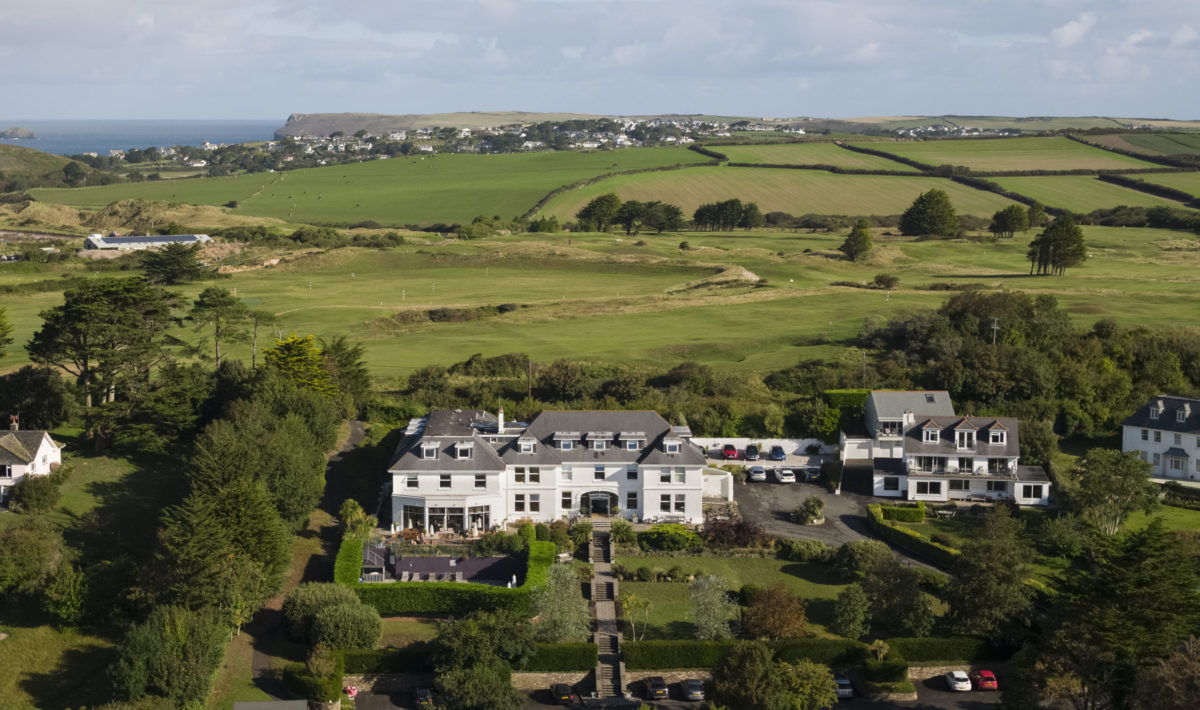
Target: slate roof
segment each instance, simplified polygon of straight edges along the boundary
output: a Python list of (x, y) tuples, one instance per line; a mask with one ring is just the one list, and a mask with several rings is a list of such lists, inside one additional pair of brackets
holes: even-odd
[[(498, 421), (493, 415), (481, 410), (433, 410), (427, 417), (421, 434), (404, 440), (399, 447), (388, 471), (401, 472), (500, 472), (505, 470), (505, 465), (491, 443), (483, 435), (494, 434)], [(471, 458), (459, 459), (455, 456), (456, 444), (468, 442), (473, 445)], [(422, 459), (422, 450), (425, 443), (435, 444), (438, 448), (437, 459)]]
[(947, 391), (900, 391), (879, 390), (871, 392), (868, 398), (872, 403), (877, 418), (893, 420), (901, 419), (906, 411), (921, 415), (954, 416), (953, 404)]
[[(1125, 426), (1190, 434), (1200, 434), (1200, 400), (1192, 398), (1169, 395), (1157, 395), (1139, 409), (1122, 423)], [(1161, 403), (1161, 409), (1157, 419), (1150, 419), (1151, 408), (1157, 408)], [(1178, 421), (1177, 414), (1182, 409), (1186, 414), (1183, 422)]]
[(47, 432), (36, 430), (0, 431), (0, 465), (26, 465), (32, 462), (35, 458), (44, 438), (48, 436)]
[[(904, 454), (957, 456), (970, 454), (999, 457), (1019, 457), (1018, 424), (1016, 418), (996, 417), (936, 417), (918, 416), (913, 424), (906, 427), (904, 434)], [(969, 450), (958, 450), (955, 433), (960, 427), (974, 431), (976, 440), (974, 448)], [(923, 434), (931, 422), (939, 431), (939, 443), (925, 442)], [(990, 432), (997, 429), (1006, 431), (1006, 444), (989, 444)]]

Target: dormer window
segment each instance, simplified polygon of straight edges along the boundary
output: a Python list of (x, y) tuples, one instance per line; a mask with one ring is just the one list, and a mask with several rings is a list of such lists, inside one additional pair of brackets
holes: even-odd
[(994, 430), (989, 433), (989, 443), (995, 445), (1006, 445), (1006, 431)]
[(1187, 411), (1184, 409), (1178, 409), (1177, 412), (1177, 423), (1185, 423), (1187, 419), (1188, 415)]
[(677, 440), (666, 440), (664, 443), (664, 453), (673, 454), (679, 453), (681, 449), (681, 442)]
[(437, 459), (438, 445), (435, 443), (424, 443), (421, 448), (421, 459)]
[(1159, 416), (1159, 409), (1156, 407), (1152, 407), (1149, 411), (1149, 418), (1152, 420), (1157, 420)]
[(573, 449), (573, 445), (574, 441), (563, 439), (558, 441), (559, 449), (562, 451), (569, 451)]
[(468, 442), (461, 442), (456, 444), (456, 458), (460, 460), (467, 460), (472, 458), (473, 450), (473, 444)]
[(631, 451), (635, 451), (641, 449), (640, 441), (634, 440), (625, 440), (625, 446), (626, 450)]
[(975, 432), (970, 430), (966, 431), (956, 431), (956, 445), (958, 449), (973, 449), (975, 444)]
[(923, 441), (926, 443), (940, 443), (940, 433), (938, 429), (934, 428), (930, 428), (923, 431)]
[(518, 449), (521, 454), (531, 454), (535, 452), (536, 441), (533, 439), (527, 438), (523, 438), (518, 441)]

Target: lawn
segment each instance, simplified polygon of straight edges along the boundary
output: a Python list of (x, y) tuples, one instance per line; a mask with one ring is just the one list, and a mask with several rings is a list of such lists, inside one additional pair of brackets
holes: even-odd
[[(966, 166), (975, 171), (1044, 170), (1152, 168), (1154, 164), (1086, 145), (1063, 137), (1030, 137), (1026, 138), (939, 140), (894, 143), (882, 148), (888, 152), (935, 166), (945, 164)], [(866, 147), (881, 148), (877, 144)]]
[[(782, 580), (791, 591), (807, 601), (808, 628), (810, 633), (821, 636), (832, 636), (827, 627), (832, 622), (833, 602), (846, 584), (830, 567), (763, 558), (617, 556), (615, 562), (634, 570), (643, 565), (664, 571), (677, 566), (686, 573), (717, 574), (725, 580), (732, 591), (746, 584), (768, 587)], [(690, 602), (686, 583), (655, 583), (621, 582), (619, 588), (620, 594), (635, 594), (651, 601), (647, 638), (689, 638), (694, 636), (694, 625), (689, 618)]]
[(1155, 512), (1148, 515), (1140, 511), (1131, 514), (1123, 526), (1124, 530), (1135, 531), (1145, 529), (1153, 519), (1159, 519), (1169, 531), (1181, 530), (1200, 531), (1200, 511), (1179, 507), (1162, 505)]
[(756, 202), (763, 213), (780, 211), (792, 214), (897, 215), (907, 209), (918, 195), (937, 187), (947, 192), (958, 213), (989, 216), (1013, 203), (997, 194), (976, 190), (942, 178), (834, 174), (823, 171), (732, 167), (695, 167), (690, 170), (619, 176), (602, 180), (592, 185), (563, 193), (549, 202), (543, 212), (563, 220), (571, 220), (588, 201), (600, 194), (614, 192), (623, 199), (656, 200), (678, 205), (690, 216), (700, 204), (736, 198), (746, 202)]
[(1153, 207), (1158, 206), (1181, 207), (1180, 202), (1157, 197), (1144, 192), (1104, 182), (1093, 176), (1071, 175), (1067, 176), (1001, 177), (991, 179), (1003, 187), (1039, 201), (1046, 205), (1082, 213), (1087, 213), (1097, 209), (1110, 208), (1121, 205)]
[(393, 225), (444, 222), (470, 222), (476, 215), (512, 217), (520, 215), (555, 188), (606, 173), (679, 164), (703, 163), (711, 159), (687, 149), (650, 148), (586, 153), (573, 151), (494, 155), (453, 154), (403, 157), (335, 166), (218, 178), (184, 179), (68, 189), (40, 189), (32, 191), (37, 200), (93, 210), (119, 200), (134, 198), (159, 201), (214, 205), (236, 202), (235, 214), (284, 219), (291, 222), (322, 223), (355, 223), (370, 220)]
[[(730, 161), (737, 162), (779, 164), (810, 165), (816, 164), (837, 166), (850, 169), (889, 170), (917, 172), (916, 168), (885, 158), (855, 152), (841, 147), (831, 142), (808, 142), (802, 143), (756, 145), (723, 145), (712, 148), (730, 157)], [(886, 145), (874, 144), (882, 150), (888, 150)]]
[(436, 637), (438, 623), (436, 619), (413, 617), (391, 617), (383, 619), (383, 634), (378, 646), (382, 648), (387, 647), (401, 648), (415, 642), (431, 641)]
[(1166, 186), (1185, 191), (1200, 198), (1200, 172), (1180, 172), (1178, 173), (1157, 173), (1133, 176), (1149, 183)]
[(48, 626), (9, 625), (0, 620), (0, 631), (9, 635), (0, 645), (0, 710), (58, 709), (92, 707), (98, 698), (105, 697), (107, 684), (106, 669), (113, 656), (113, 643), (107, 639), (71, 630), (60, 631)]

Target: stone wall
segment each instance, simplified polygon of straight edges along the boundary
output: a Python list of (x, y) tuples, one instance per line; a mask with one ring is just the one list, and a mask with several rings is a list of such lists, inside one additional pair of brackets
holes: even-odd
[[(428, 673), (407, 673), (405, 674), (386, 674), (346, 675), (343, 682), (344, 686), (354, 685), (363, 691), (382, 693), (412, 690), (419, 687), (432, 687), (434, 676)], [(565, 683), (571, 685), (582, 694), (590, 693), (593, 684), (590, 671), (584, 672), (575, 671), (554, 673), (542, 672), (513, 672), (512, 677), (513, 687), (519, 690), (527, 690), (548, 689), (553, 683)]]
[(574, 672), (513, 672), (512, 677), (513, 687), (519, 690), (529, 690), (548, 689), (553, 683), (565, 683), (572, 686), (579, 695), (588, 695), (593, 687), (592, 672), (572, 671)]
[(909, 666), (908, 673), (909, 679), (915, 684), (944, 674), (953, 670), (961, 670), (965, 672), (969, 672), (970, 668), (966, 663), (946, 666)]
[(661, 676), (667, 684), (671, 686), (685, 679), (693, 678), (706, 682), (711, 680), (711, 673), (707, 668), (681, 671), (662, 671), (658, 670), (644, 671), (627, 671), (625, 679), (625, 689), (635, 697), (641, 697), (641, 681), (646, 678), (656, 676)]

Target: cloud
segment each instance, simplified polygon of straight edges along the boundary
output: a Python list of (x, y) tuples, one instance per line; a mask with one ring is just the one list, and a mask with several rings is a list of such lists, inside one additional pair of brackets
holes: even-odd
[(1071, 47), (1079, 43), (1096, 24), (1096, 14), (1085, 11), (1077, 20), (1072, 20), (1061, 26), (1051, 31), (1051, 38), (1061, 48)]
[(1189, 25), (1182, 25), (1171, 35), (1170, 42), (1170, 47), (1174, 48), (1183, 46), (1193, 41), (1198, 35), (1197, 31)]

